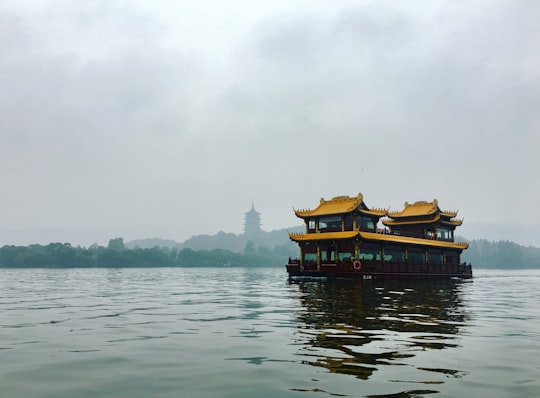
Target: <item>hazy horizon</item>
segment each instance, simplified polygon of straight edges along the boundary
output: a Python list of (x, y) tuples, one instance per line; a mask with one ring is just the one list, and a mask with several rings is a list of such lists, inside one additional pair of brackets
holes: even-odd
[(437, 199), (442, 210), (458, 210), (465, 226), (485, 223), (540, 225), (540, 155), (540, 54), (537, 49), (540, 32), (540, 1), (474, 0), (466, 2), (345, 0), (338, 3), (323, 1), (219, 1), (179, 2), (130, 0), (82, 2), (63, 0), (4, 0), (0, 5), (0, 180), (4, 188), (0, 204), (0, 241), (7, 244), (32, 240), (105, 244), (109, 238), (121, 236), (127, 240), (155, 237), (184, 241), (193, 235), (243, 231), (243, 217), (253, 200), (267, 231), (299, 223), (291, 208), (314, 208), (321, 197), (363, 194), (367, 206), (400, 209), (404, 202)]
[[(169, 240), (182, 243), (195, 236), (206, 235), (212, 236), (221, 232), (239, 235), (243, 232), (239, 232), (219, 230), (211, 230), (198, 234), (193, 234), (184, 239), (178, 239), (173, 237), (144, 235), (140, 236), (128, 235), (120, 233), (113, 236), (107, 236), (101, 235), (96, 231), (72, 230), (38, 230), (32, 231), (0, 229), (0, 247), (6, 245), (27, 246), (31, 244), (39, 244), (43, 245), (56, 242), (69, 243), (75, 246), (88, 247), (94, 244), (106, 246), (110, 239), (121, 237), (127, 242), (149, 239)], [(456, 229), (456, 235), (469, 240), (485, 239), (491, 241), (511, 241), (523, 246), (529, 246), (540, 247), (540, 224), (521, 225), (517, 224), (474, 223), (469, 225), (465, 223)], [(267, 229), (262, 225), (264, 231), (269, 232), (302, 226), (302, 222), (279, 228)]]

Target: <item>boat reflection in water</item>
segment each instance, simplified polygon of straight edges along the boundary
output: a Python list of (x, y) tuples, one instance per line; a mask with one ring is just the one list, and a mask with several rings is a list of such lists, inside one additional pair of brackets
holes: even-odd
[(459, 333), (468, 320), (468, 314), (462, 306), (461, 290), (465, 282), (456, 280), (411, 280), (359, 282), (339, 280), (322, 281), (297, 281), (302, 307), (296, 314), (299, 324), (296, 343), (302, 347), (298, 352), (302, 363), (325, 368), (334, 373), (347, 374), (366, 380), (374, 376), (376, 371), (391, 365), (410, 365), (388, 370), (396, 382), (412, 378), (426, 384), (442, 384), (441, 377), (461, 377), (464, 372), (454, 369), (446, 369), (436, 365), (439, 361), (422, 357), (426, 351), (447, 349), (459, 346)]

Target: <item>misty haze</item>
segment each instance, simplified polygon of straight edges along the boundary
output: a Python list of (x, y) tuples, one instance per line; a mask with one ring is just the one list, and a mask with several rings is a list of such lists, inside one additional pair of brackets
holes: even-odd
[(134, 0), (1, 0), (0, 5), (0, 349), (0, 397), (49, 398), (131, 398), (490, 397), (539, 397), (540, 303), (540, 0), (339, 0), (200, 0), (196, 1)]
[(343, 1), (339, 5), (310, 1), (169, 3), (130, 1), (86, 3), (52, 0), (48, 1), (4, 1), (0, 7), (0, 146), (1, 178), (4, 187), (0, 209), (0, 245), (63, 242), (87, 246), (121, 236), (127, 241), (156, 237), (182, 242), (198, 234), (242, 233), (242, 217), (252, 200), (263, 215), (263, 229), (273, 231), (297, 225), (291, 207), (309, 206), (315, 198), (365, 193), (375, 205), (396, 210), (405, 202), (436, 199), (457, 209), (465, 220), (462, 233), (468, 238), (510, 239), (524, 245), (539, 245), (539, 156), (540, 59), (537, 50), (539, 3), (532, 1), (473, 1), (462, 4), (435, 2)]

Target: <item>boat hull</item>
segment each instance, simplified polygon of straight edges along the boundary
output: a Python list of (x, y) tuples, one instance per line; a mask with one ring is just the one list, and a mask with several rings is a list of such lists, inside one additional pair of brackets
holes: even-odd
[(470, 265), (462, 264), (457, 265), (423, 264), (409, 264), (405, 263), (383, 264), (384, 263), (372, 264), (356, 269), (352, 267), (343, 268), (333, 264), (323, 264), (318, 268), (306, 268), (302, 267), (297, 263), (288, 263), (286, 266), (289, 278), (324, 278), (333, 279), (337, 278), (370, 280), (377, 279), (443, 279), (458, 278), (467, 279), (472, 278), (472, 270)]

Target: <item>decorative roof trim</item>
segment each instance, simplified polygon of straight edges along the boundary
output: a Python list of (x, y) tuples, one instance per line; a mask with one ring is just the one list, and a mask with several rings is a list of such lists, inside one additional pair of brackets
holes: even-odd
[(443, 211), (439, 208), (437, 198), (432, 201), (419, 201), (412, 203), (405, 202), (403, 210), (399, 211), (388, 212), (388, 217), (396, 219), (401, 218), (412, 218), (431, 215), (434, 214), (438, 214), (443, 217), (448, 218), (452, 218), (457, 216), (458, 211)]
[(312, 233), (307, 234), (301, 233), (295, 233), (289, 232), (289, 238), (295, 242), (312, 241), (321, 241), (336, 240), (351, 239), (359, 237), (365, 240), (402, 244), (422, 246), (427, 246), (443, 248), (464, 250), (468, 248), (469, 244), (465, 242), (451, 242), (436, 240), (409, 237), (360, 231), (346, 231), (342, 232)]
[(294, 241), (298, 242), (303, 241), (311, 241), (330, 240), (334, 240), (351, 239), (357, 237), (360, 233), (357, 231), (345, 231), (343, 232), (336, 232), (314, 233), (309, 233), (309, 234), (289, 232), (289, 238)]
[(399, 220), (385, 219), (381, 220), (382, 223), (387, 226), (407, 225), (420, 224), (425, 224), (434, 223), (440, 221), (440, 215), (436, 215), (436, 216), (430, 219), (411, 220), (407, 221), (403, 220)]
[(454, 226), (458, 226), (462, 225), (463, 221), (463, 219), (451, 219), (449, 220), (441, 220), (441, 224), (445, 224)]
[(387, 215), (388, 211), (388, 209), (376, 208), (372, 208), (368, 210), (364, 209), (359, 209), (360, 212), (366, 214), (372, 215), (380, 217)]
[(357, 210), (363, 213), (381, 217), (387, 214), (388, 210), (375, 208), (376, 209), (370, 209), (364, 204), (362, 192), (355, 197), (343, 196), (337, 196), (329, 200), (321, 198), (318, 207), (314, 209), (293, 209), (296, 216), (300, 218), (315, 217), (329, 215), (345, 214)]
[(440, 211), (440, 214), (444, 216), (452, 218), (457, 216), (458, 212), (457, 210), (455, 211), (450, 211), (446, 210), (444, 211)]
[(410, 237), (382, 234), (367, 232), (360, 232), (361, 238), (369, 240), (378, 241), (382, 241), (423, 246), (431, 246), (436, 247), (458, 249), (463, 250), (468, 248), (469, 244), (465, 242), (451, 242)]
[[(419, 201), (412, 203), (404, 202), (404, 209), (400, 211), (389, 212), (388, 216), (392, 218), (411, 217), (422, 215), (430, 215), (440, 211), (438, 207), (438, 202), (436, 198), (432, 202), (424, 201)], [(421, 213), (415, 213), (414, 210), (423, 207), (428, 207), (428, 210), (424, 209)], [(406, 214), (411, 213), (413, 214)]]

